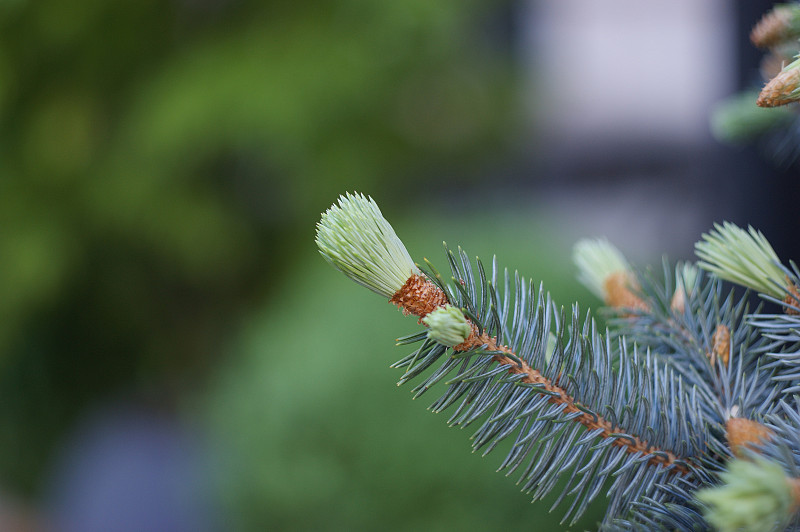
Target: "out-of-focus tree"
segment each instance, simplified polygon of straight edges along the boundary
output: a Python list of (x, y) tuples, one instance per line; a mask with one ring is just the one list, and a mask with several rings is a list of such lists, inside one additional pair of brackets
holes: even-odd
[(486, 27), (500, 4), (486, 0), (403, 1), (269, 2), (223, 0), (17, 1), (0, 4), (0, 371), (0, 479), (15, 490), (34, 494), (51, 448), (85, 405), (121, 390), (160, 389), (173, 398), (205, 372), (228, 325), (274, 285), (290, 261), (297, 234), (309, 234), (308, 222), (342, 189), (360, 189), (391, 194), (430, 182), (432, 174), (466, 170), (506, 139), (513, 93), (504, 49)]

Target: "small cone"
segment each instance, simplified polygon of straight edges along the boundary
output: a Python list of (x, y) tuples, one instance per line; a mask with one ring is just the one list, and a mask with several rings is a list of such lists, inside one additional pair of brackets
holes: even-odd
[(770, 440), (773, 435), (772, 430), (760, 423), (755, 421), (742, 418), (729, 418), (726, 424), (726, 432), (729, 445), (731, 450), (736, 457), (744, 458), (744, 449), (755, 450), (755, 445)]
[(776, 107), (788, 104), (800, 100), (800, 95), (797, 94), (797, 90), (800, 85), (800, 68), (791, 68), (785, 69), (779, 74), (767, 83), (760, 93), (756, 102), (759, 107)]

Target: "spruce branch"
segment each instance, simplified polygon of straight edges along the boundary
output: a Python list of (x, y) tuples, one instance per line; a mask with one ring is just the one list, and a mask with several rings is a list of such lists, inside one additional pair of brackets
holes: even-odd
[[(611, 501), (607, 522), (630, 512), (630, 503), (646, 493), (655, 494), (659, 480), (692, 472), (688, 441), (702, 439), (703, 429), (693, 415), (698, 408), (666, 370), (649, 357), (613, 352), (611, 344), (603, 340), (589, 320), (582, 324), (575, 308), (569, 326), (555, 324), (556, 344), (551, 356), (547, 348), (551, 321), (565, 323), (564, 318), (554, 318), (552, 303), (545, 303), (540, 289), (538, 297), (518, 274), (514, 275), (514, 289), (509, 291), (510, 277), (505, 275), (503, 290), (496, 290), (498, 272), (495, 266), (489, 281), (479, 260), (476, 264), (483, 280), (481, 305), (468, 296), (482, 289), (469, 281), (469, 261), (461, 249), (458, 256), (448, 250), (456, 288), (457, 306), (473, 309), (473, 333), (463, 344), (455, 346), (452, 357), (414, 390), (418, 397), (452, 370), (459, 373), (448, 381), (450, 388), (431, 408), (438, 412), (454, 405), (457, 399), (466, 396), (449, 422), (465, 426), (493, 409), (488, 420), (476, 433), (474, 447), (492, 449), (497, 443), (517, 430), (516, 444), (500, 467), (513, 473), (527, 456), (535, 455), (519, 482), (538, 499), (550, 491), (559, 477), (572, 471), (570, 481), (578, 493), (564, 520), (577, 518), (602, 487), (603, 479), (616, 477), (609, 494)], [(431, 361), (421, 349), (394, 366), (408, 367), (406, 375), (417, 376), (419, 367), (427, 368)], [(677, 426), (657, 412), (686, 412)], [(678, 386), (665, 395), (657, 383), (670, 382)], [(623, 366), (618, 375), (612, 375), (612, 365), (619, 355)], [(567, 421), (583, 428), (581, 432), (563, 430)], [(591, 374), (606, 381), (605, 387), (591, 382)], [(544, 448), (535, 449), (536, 440), (549, 442)], [(510, 345), (502, 344), (497, 338), (505, 335)], [(582, 331), (567, 339), (566, 331)], [(569, 490), (565, 489), (556, 502), (561, 502)], [(641, 479), (635, 486), (628, 484), (632, 478)], [(577, 482), (580, 474), (588, 488)], [(441, 280), (441, 275), (431, 274), (430, 278)], [(640, 407), (629, 410), (632, 401)], [(627, 387), (634, 384), (637, 394)], [(554, 468), (541, 469), (547, 463)], [(477, 318), (488, 314), (489, 320)]]
[[(800, 407), (789, 407), (790, 394), (800, 389), (800, 317), (790, 313), (800, 302), (794, 292), (800, 273), (792, 262), (790, 270), (779, 263), (767, 241), (755, 230), (744, 231), (730, 224), (719, 225), (697, 245), (700, 267), (715, 274), (709, 276), (690, 263), (663, 266), (663, 276), (637, 273), (608, 241), (582, 241), (574, 254), (581, 281), (617, 310), (609, 331), (601, 334), (589, 313), (557, 307), (543, 288), (520, 275), (470, 259), (463, 250), (444, 247), (450, 275), (442, 275), (431, 262), (413, 267), (407, 252), (372, 200), (355, 194), (327, 212), (318, 226), (318, 243), (327, 260), (357, 282), (385, 296), (405, 314), (417, 316), (425, 330), (398, 340), (398, 345), (417, 345), (413, 351), (391, 366), (405, 370), (397, 385), (418, 381), (412, 391), (416, 398), (443, 382), (445, 392), (429, 406), (433, 412), (450, 411), (449, 424), (463, 427), (477, 423), (472, 446), (486, 455), (506, 439), (513, 441), (498, 469), (518, 476), (518, 485), (538, 500), (565, 482), (552, 508), (571, 500), (563, 521), (573, 523), (604, 490), (609, 502), (603, 529), (703, 530), (711, 526), (751, 526), (741, 517), (719, 520), (726, 504), (745, 493), (743, 479), (737, 460), (751, 460), (754, 455), (779, 465), (793, 487), (800, 465)], [(763, 298), (783, 306), (784, 314), (766, 315), (750, 311), (746, 293), (724, 292), (722, 277), (762, 291)], [(794, 520), (799, 506), (776, 501), (771, 493), (763, 520)], [(384, 243), (390, 234), (393, 252)]]
[(702, 398), (699, 404), (710, 430), (709, 447), (719, 456), (736, 455), (743, 449), (759, 443), (770, 432), (760, 421), (774, 412), (785, 385), (774, 380), (774, 369), (765, 364), (762, 357), (772, 343), (750, 324), (751, 316), (746, 293), (737, 299), (734, 292), (725, 293), (719, 280), (694, 270), (688, 276), (694, 279), (693, 288), (687, 292), (684, 308), (677, 310), (671, 302), (686, 273), (686, 265), (679, 264), (673, 271), (665, 261), (662, 282), (651, 275), (640, 277), (640, 295), (651, 311), (611, 322), (615, 333), (630, 345), (645, 347), (693, 386)]
[[(572, 415), (571, 419), (582, 424), (590, 431), (597, 431), (595, 437), (613, 438), (613, 445), (625, 448), (626, 452), (647, 455), (651, 463), (674, 467), (677, 472), (688, 473), (688, 467), (672, 453), (655, 448), (637, 436), (621, 436), (626, 431), (592, 412), (585, 406), (580, 404), (562, 388), (523, 361), (507, 346), (498, 343), (496, 336), (490, 336), (476, 325), (463, 318), (463, 314), (450, 304), (439, 305), (435, 310), (426, 312), (419, 309), (427, 309), (439, 304), (442, 291), (431, 282), (417, 278), (413, 284), (415, 288), (412, 293), (405, 288), (401, 289), (402, 295), (391, 299), (401, 302), (402, 308), (408, 314), (420, 315), (424, 312), (426, 316), (422, 319), (422, 323), (436, 329), (427, 333), (429, 337), (446, 346), (453, 347), (454, 353), (467, 353), (479, 350), (493, 353), (492, 360), (512, 375), (521, 377), (515, 382), (533, 385), (547, 394), (551, 403), (563, 406), (562, 414)], [(451, 337), (441, 341), (440, 337), (449, 333), (442, 333), (439, 329), (452, 327), (450, 323), (442, 326), (442, 322), (455, 322), (457, 327), (462, 322), (472, 329), (462, 342), (458, 344), (453, 343)], [(418, 286), (417, 282), (422, 282), (422, 287)]]
[[(414, 390), (417, 397), (450, 374), (447, 392), (430, 407), (441, 412), (462, 400), (449, 422), (465, 426), (481, 418), (485, 421), (473, 437), (475, 449), (485, 447), (484, 455), (504, 439), (516, 434), (515, 443), (500, 467), (511, 473), (521, 468), (526, 459), (530, 461), (519, 479), (523, 489), (539, 499), (551, 491), (560, 477), (568, 477), (567, 486), (555, 504), (561, 503), (569, 492), (575, 498), (564, 519), (575, 521), (600, 491), (606, 479), (614, 479), (609, 490), (610, 505), (606, 523), (626, 515), (634, 520), (655, 519), (651, 509), (675, 500), (680, 494), (659, 487), (675, 476), (693, 478), (689, 485), (704, 477), (693, 460), (705, 450), (705, 428), (696, 413), (700, 411), (697, 394), (683, 387), (681, 380), (651, 356), (603, 338), (590, 318), (582, 320), (575, 306), (569, 320), (543, 293), (516, 273), (511, 278), (506, 271), (498, 288), (499, 273), (495, 261), (489, 277), (479, 259), (475, 264), (478, 274), (464, 252), (459, 249), (458, 254), (446, 250), (453, 281), (446, 283), (435, 268), (411, 274), (389, 300), (408, 314), (419, 316), (433, 331), (399, 340), (400, 344), (423, 342), (416, 351), (393, 365), (406, 370), (399, 384), (418, 377), (440, 359), (443, 363)], [(341, 241), (347, 250), (359, 249), (366, 240), (356, 233), (345, 232), (325, 242)], [(463, 343), (453, 344), (467, 329), (451, 334), (454, 324), (457, 330), (462, 318), (471, 330)], [(649, 508), (634, 508), (630, 505), (645, 496), (655, 501)], [(323, 252), (334, 257), (342, 255), (335, 248)], [(352, 217), (348, 212), (336, 213), (345, 220)], [(366, 286), (370, 279), (358, 278), (354, 279)]]

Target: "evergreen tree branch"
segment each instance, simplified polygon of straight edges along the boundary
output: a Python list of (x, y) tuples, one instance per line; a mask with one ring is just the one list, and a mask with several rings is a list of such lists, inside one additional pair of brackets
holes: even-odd
[[(626, 434), (625, 428), (614, 425), (608, 420), (590, 411), (586, 406), (580, 404), (563, 389), (519, 358), (508, 346), (499, 344), (496, 337), (480, 332), (478, 326), (468, 321), (472, 331), (468, 338), (462, 343), (453, 347), (453, 351), (462, 353), (477, 350), (493, 352), (492, 361), (506, 369), (509, 374), (522, 377), (515, 382), (533, 385), (547, 393), (551, 404), (564, 406), (560, 414), (569, 416), (572, 421), (582, 424), (598, 438), (609, 438), (613, 440), (612, 445), (624, 448), (627, 453), (637, 453), (648, 456), (650, 464), (674, 467), (674, 471), (686, 474), (689, 470), (685, 460), (680, 460), (673, 453), (652, 446), (638, 436)], [(429, 280), (416, 275), (410, 278), (398, 292), (389, 300), (402, 309), (404, 313), (423, 317), (448, 303), (444, 291)]]
[[(547, 293), (517, 273), (500, 272), (495, 259), (488, 271), (479, 259), (472, 263), (464, 251), (445, 248), (451, 274), (447, 281), (431, 263), (416, 266), (372, 200), (360, 195), (349, 195), (324, 215), (318, 227), (318, 244), (325, 258), (354, 281), (384, 296), (406, 314), (417, 316), (427, 330), (397, 340), (400, 345), (420, 344), (392, 367), (405, 369), (398, 384), (419, 380), (413, 391), (417, 398), (443, 380), (447, 387), (430, 408), (435, 412), (451, 410), (450, 425), (481, 424), (473, 436), (473, 448), (487, 454), (508, 438), (514, 440), (499, 468), (509, 475), (517, 471), (522, 489), (537, 499), (549, 494), (561, 479), (565, 482), (552, 508), (571, 499), (563, 520), (573, 523), (604, 489), (609, 503), (603, 528), (688, 530), (705, 529), (715, 518), (695, 495), (698, 489), (724, 485), (726, 464), (758, 455), (778, 463), (787, 473), (786, 490), (761, 491), (787, 519), (794, 519), (797, 507), (776, 501), (794, 488), (799, 457), (792, 450), (800, 448), (800, 410), (787, 407), (787, 391), (797, 388), (800, 360), (796, 315), (750, 315), (746, 297), (723, 291), (721, 282), (683, 264), (674, 270), (664, 263), (664, 281), (636, 274), (610, 243), (586, 244), (582, 280), (616, 310), (615, 334), (600, 334), (588, 313), (583, 319), (576, 304), (569, 313), (556, 307)], [(769, 291), (761, 296), (790, 310), (799, 302), (792, 291), (799, 276), (776, 262), (762, 234), (725, 225), (707, 241), (705, 266), (715, 273)], [(735, 246), (744, 246), (761, 257), (738, 258)]]

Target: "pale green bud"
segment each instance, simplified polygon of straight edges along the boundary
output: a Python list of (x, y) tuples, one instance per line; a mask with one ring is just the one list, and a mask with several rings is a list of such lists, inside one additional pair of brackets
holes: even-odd
[(339, 197), (339, 205), (334, 204), (324, 213), (317, 225), (316, 242), (323, 257), (338, 270), (359, 284), (387, 298), (391, 298), (405, 283), (411, 276), (419, 273), (407, 250), (381, 212), (374, 200), (359, 193), (353, 194), (348, 193)]
[(471, 335), (472, 329), (461, 310), (454, 306), (447, 304), (427, 314), (421, 321), (429, 327), (428, 336), (431, 339), (446, 346), (451, 347), (461, 344)]
[(676, 266), (676, 287), (671, 302), (671, 308), (676, 312), (683, 312), (685, 308), (686, 297), (691, 295), (693, 291), (699, 271), (698, 267), (692, 263), (686, 262)]
[(754, 289), (761, 293), (780, 298), (784, 297), (786, 284), (785, 275), (779, 266), (779, 260), (773, 249), (762, 233), (748, 226), (748, 232), (731, 223), (726, 222), (721, 225), (715, 223), (715, 230), (702, 235), (702, 240), (695, 244), (696, 253), (701, 260), (697, 265), (722, 279)]
[(684, 290), (687, 294), (691, 294), (694, 288), (699, 272), (698, 266), (690, 262), (685, 262), (676, 267), (676, 288)]
[(755, 455), (752, 460), (734, 459), (730, 462), (727, 470), (720, 475), (723, 483), (717, 487), (704, 489), (697, 492), (697, 499), (706, 504), (705, 519), (721, 532), (762, 532), (782, 528), (791, 516), (793, 502), (791, 485), (780, 464)]
[(578, 280), (599, 298), (605, 300), (607, 296), (605, 282), (613, 273), (630, 271), (630, 266), (620, 251), (605, 239), (582, 239), (576, 243), (573, 249), (573, 260), (579, 271)]

